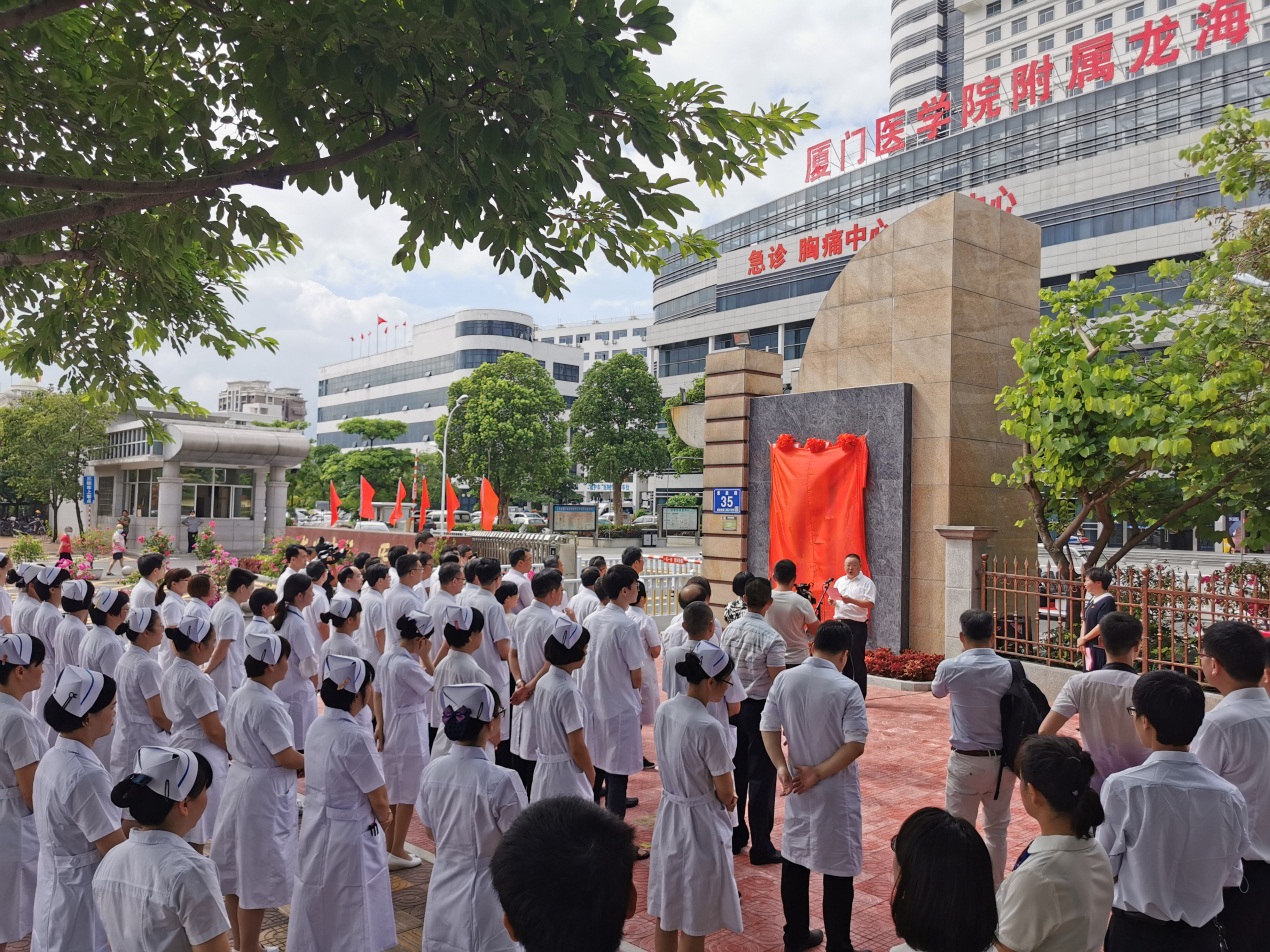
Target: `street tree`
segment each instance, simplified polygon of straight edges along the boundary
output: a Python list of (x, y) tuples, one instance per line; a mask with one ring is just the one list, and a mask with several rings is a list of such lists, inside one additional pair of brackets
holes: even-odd
[[(358, 512), (361, 500), (360, 478), (364, 477), (373, 486), (375, 502), (394, 502), (399, 479), (406, 490), (408, 499), (414, 472), (414, 454), (410, 451), (388, 447), (374, 447), (327, 455), (321, 466), (321, 491), (317, 498), (326, 498), (330, 482), (334, 483), (344, 509)], [(435, 501), (436, 493), (431, 489), (432, 477), (429, 469), (431, 462), (426, 455), (420, 457), (420, 471), (429, 476), (430, 490)], [(438, 461), (436, 465), (439, 473), (439, 455), (427, 454)]]
[(705, 377), (700, 376), (685, 390), (666, 399), (662, 415), (667, 427), (667, 443), (673, 469), (679, 475), (702, 472), (703, 463), (703, 450), (688, 445), (680, 438), (674, 425), (670, 409), (676, 406), (703, 403), (705, 399)]
[[(453, 0), (427, 5), (351, 0), (264, 4), (34, 0), (0, 9), (0, 135), (5, 147), (0, 192), (0, 362), (13, 373), (33, 377), (44, 364), (61, 367), (62, 383), (78, 393), (107, 394), (125, 409), (143, 398), (157, 405), (188, 406), (179, 389), (164, 386), (145, 360), (166, 345), (182, 353), (196, 343), (226, 356), (243, 347), (278, 347), (263, 328), (238, 327), (226, 303), (245, 299), (245, 275), (300, 248), (300, 237), (252, 200), (252, 188), (325, 192), (350, 187), (373, 206), (395, 205), (404, 224), (394, 262), (406, 270), (429, 264), (432, 251), (444, 243), (478, 246), (502, 272), (517, 270), (543, 300), (564, 294), (568, 279), (597, 254), (619, 268), (659, 268), (664, 249), (708, 257), (718, 246), (682, 223), (695, 208), (684, 189), (693, 180), (717, 193), (728, 183), (762, 174), (766, 161), (790, 150), (816, 116), (783, 102), (749, 109), (728, 108), (721, 87), (697, 78), (658, 84), (649, 62), (675, 39), (670, 9), (656, 0), (549, 4), (530, 0)], [(682, 178), (662, 170), (676, 160), (686, 169)]]
[(329, 485), (323, 474), (323, 466), (330, 457), (339, 453), (339, 449), (331, 444), (322, 444), (310, 439), (310, 453), (299, 466), (287, 472), (288, 492), (288, 506), (293, 507), (312, 508), (317, 502), (329, 499)]
[[(464, 480), (472, 491), (487, 477), (500, 500), (497, 522), (508, 523), (508, 503), (521, 499), (540, 499), (544, 489), (558, 486), (567, 479), (569, 466), (566, 450), (565, 403), (550, 374), (529, 356), (519, 353), (507, 353), (449, 386), (447, 413), (437, 421), (434, 438), (440, 447), (443, 441), (447, 421), (461, 395), (470, 397), (454, 416), (449, 433), (449, 474)], [(433, 494), (434, 506), (441, 509), (440, 489)]]
[(106, 445), (106, 426), (114, 414), (109, 406), (91, 402), (76, 395), (40, 389), (22, 396), (10, 406), (0, 407), (0, 470), (4, 481), (18, 499), (46, 501), (49, 513), (49, 524), (54, 536), (58, 533), (58, 509), (64, 501), (74, 500), (78, 529), (81, 535), (84, 530), (80, 499), (80, 480), (90, 462)]
[(569, 418), (572, 435), (572, 460), (585, 469), (591, 479), (612, 483), (612, 507), (618, 526), (624, 519), (621, 491), (622, 483), (638, 472), (653, 473), (666, 469), (670, 461), (666, 440), (657, 432), (664, 405), (659, 386), (643, 359), (631, 354), (618, 354), (608, 360), (593, 365), (584, 376)]
[(337, 428), (343, 433), (358, 436), (367, 441), (368, 447), (373, 447), (376, 440), (387, 442), (395, 442), (408, 432), (408, 424), (402, 421), (389, 419), (357, 417), (340, 422)]

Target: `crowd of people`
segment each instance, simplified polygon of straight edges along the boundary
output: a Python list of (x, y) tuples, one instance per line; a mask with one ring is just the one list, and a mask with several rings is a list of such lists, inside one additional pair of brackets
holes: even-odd
[[(860, 778), (869, 732), (863, 650), (877, 592), (853, 554), (830, 592), (834, 618), (823, 621), (795, 586), (797, 567), (785, 559), (768, 578), (738, 575), (722, 628), (714, 617), (710, 581), (694, 575), (678, 592), (681, 611), (662, 632), (648, 614), (642, 552), (632, 546), (613, 567), (597, 556), (569, 599), (558, 562), (535, 570), (528, 550), (513, 549), (503, 564), (420, 533), (414, 543), (335, 568), (296, 543), (273, 590), (251, 573), (233, 568), (224, 585), (143, 554), (133, 591), (95, 587), (58, 566), (0, 563), (18, 597), (0, 594), (0, 946), (30, 936), (34, 952), (111, 949), (260, 952), (265, 912), (290, 905), (289, 950), (384, 950), (397, 945), (390, 873), (421, 863), (406, 841), (415, 814), (435, 846), (422, 943), (429, 952), (613, 952), (638, 904), (633, 867), (648, 861), (647, 912), (656, 920), (656, 952), (696, 952), (717, 931), (744, 932), (744, 905), (733, 867), (742, 852), (753, 865), (779, 864), (785, 949), (850, 952), (854, 881), (862, 872), (864, 833)], [(1071, 677), (1046, 717), (1006, 763), (1001, 700), (1017, 687), (1021, 669), (994, 652), (995, 619), (984, 611), (961, 615), (962, 653), (939, 664), (931, 691), (950, 700), (950, 745), (944, 808), (919, 808), (895, 832), (892, 912), (901, 952), (1263, 949), (1270, 926), (1270, 706), (1265, 639), (1246, 623), (1218, 622), (1204, 632), (1199, 666), (1223, 699), (1209, 712), (1199, 683), (1171, 670), (1138, 675), (1142, 622), (1107, 607), (1095, 579), (1081, 645), (1104, 653), (1087, 673)], [(650, 850), (625, 822), (632, 775), (656, 769), (662, 788)], [(1008, 829), (1015, 795), (1041, 831), (1006, 874)], [(811, 928), (811, 875), (823, 878), (822, 930)], [(1058, 732), (1078, 714), (1082, 744)], [(779, 843), (774, 829), (777, 796), (785, 798)], [(655, 762), (645, 757), (644, 729), (651, 727)]]

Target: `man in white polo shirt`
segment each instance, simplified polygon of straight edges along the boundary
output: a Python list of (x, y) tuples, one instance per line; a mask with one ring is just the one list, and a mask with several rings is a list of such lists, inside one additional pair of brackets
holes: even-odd
[(868, 622), (871, 611), (876, 601), (876, 585), (862, 570), (862, 560), (858, 554), (850, 553), (844, 559), (844, 573), (828, 591), (828, 596), (835, 604), (835, 619), (844, 621), (853, 635), (850, 653), (851, 675), (861, 690), (861, 695), (867, 698), (867, 675), (865, 665), (865, 653), (868, 635)]
[(780, 634), (786, 645), (785, 666), (791, 668), (801, 664), (809, 655), (809, 644), (820, 624), (812, 603), (795, 590), (797, 571), (796, 565), (792, 560), (782, 559), (773, 566), (773, 580), (772, 603), (766, 615), (767, 622)]

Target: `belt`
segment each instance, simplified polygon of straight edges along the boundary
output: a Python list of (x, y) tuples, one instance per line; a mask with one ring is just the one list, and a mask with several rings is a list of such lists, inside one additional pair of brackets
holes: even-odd
[(401, 715), (423, 713), (427, 712), (427, 703), (418, 703), (420, 704), (409, 705), (395, 709), (394, 714)]
[(566, 763), (574, 761), (571, 753), (559, 754), (543, 754), (539, 752), (536, 758), (537, 763), (542, 764)]
[(57, 869), (63, 870), (80, 868), (94, 864), (102, 857), (98, 850), (94, 849), (88, 852), (77, 854), (51, 854), (54, 865)]
[(1001, 755), (1001, 751), (989, 749), (987, 750), (965, 750), (952, 747), (952, 751), (965, 756), (978, 757), (995, 757)]
[(712, 792), (692, 797), (687, 797), (675, 794), (663, 788), (662, 795), (662, 799), (675, 803), (687, 806), (694, 806), (706, 804), (712, 801), (718, 802), (716, 795)]
[(1208, 929), (1212, 921), (1199, 926), (1193, 926), (1181, 920), (1162, 920), (1144, 913), (1113, 907), (1112, 916), (1120, 916), (1131, 920), (1138, 921), (1174, 931), (1186, 933), (1196, 932)]
[(237, 771), (249, 776), (257, 777), (260, 776), (270, 776), (280, 772), (292, 772), (278, 765), (263, 767), (255, 767), (244, 764), (238, 761), (234, 761), (230, 766), (230, 771)]

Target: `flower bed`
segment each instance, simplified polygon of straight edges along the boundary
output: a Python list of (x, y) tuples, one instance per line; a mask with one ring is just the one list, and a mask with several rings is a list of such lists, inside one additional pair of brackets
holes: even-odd
[(903, 650), (898, 655), (886, 647), (865, 651), (866, 669), (869, 674), (906, 681), (928, 682), (933, 680), (937, 665), (945, 658), (941, 655), (911, 650)]

